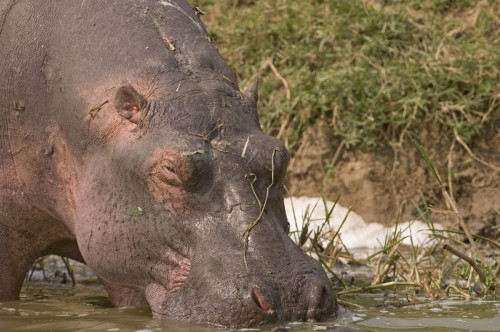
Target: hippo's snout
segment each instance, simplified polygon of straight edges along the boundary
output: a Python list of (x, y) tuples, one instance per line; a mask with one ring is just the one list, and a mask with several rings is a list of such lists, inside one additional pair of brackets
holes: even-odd
[[(179, 289), (171, 290), (167, 284), (153, 283), (146, 288), (146, 296), (156, 318), (171, 318), (188, 320), (201, 323), (208, 317), (208, 322), (212, 324), (233, 327), (249, 327), (284, 321), (317, 321), (326, 319), (334, 314), (336, 307), (335, 297), (331, 288), (329, 281), (321, 271), (312, 269), (304, 274), (295, 271), (298, 275), (290, 274), (286, 271), (282, 273), (268, 273), (268, 271), (244, 275), (238, 274), (227, 275), (225, 269), (219, 265), (217, 278), (214, 270), (198, 269), (194, 263), (194, 267), (185, 283)], [(212, 266), (209, 260), (206, 266)]]
[(266, 293), (262, 287), (253, 287), (251, 290), (251, 297), (253, 304), (259, 308), (261, 313), (266, 321), (270, 322), (286, 320), (318, 321), (326, 318), (333, 314), (335, 307), (335, 299), (329, 286), (328, 282), (318, 277), (311, 277), (303, 289), (298, 292), (295, 303), (290, 303), (293, 301), (282, 301), (287, 298), (287, 294), (280, 294), (281, 300), (273, 297), (271, 293)]

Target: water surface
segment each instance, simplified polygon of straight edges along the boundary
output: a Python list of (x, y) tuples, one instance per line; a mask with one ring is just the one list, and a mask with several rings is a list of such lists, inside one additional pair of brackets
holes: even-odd
[[(126, 308), (113, 308), (110, 303), (103, 288), (98, 285), (78, 285), (74, 288), (68, 285), (50, 284), (38, 282), (26, 284), (23, 290), (19, 301), (0, 302), (0, 331), (123, 331), (147, 332), (160, 331), (182, 331), (205, 332), (230, 331), (227, 329), (192, 325), (171, 321), (163, 321), (153, 320), (148, 307)], [(338, 317), (329, 321), (320, 323), (310, 323), (296, 322), (281, 324), (293, 331), (328, 331), (340, 326), (346, 325), (367, 331), (500, 331), (500, 301), (481, 301), (468, 303), (463, 301), (447, 301), (400, 307), (390, 307), (382, 306), (383, 297), (372, 296), (346, 299), (363, 305), (366, 309), (356, 310), (341, 309)], [(255, 330), (270, 331), (273, 326), (266, 326)]]

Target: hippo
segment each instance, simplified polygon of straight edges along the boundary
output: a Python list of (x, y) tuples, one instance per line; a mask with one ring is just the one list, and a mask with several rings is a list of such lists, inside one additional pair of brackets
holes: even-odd
[(289, 238), (283, 199), (283, 183), (289, 157), (286, 147), (277, 139), (265, 134), (259, 124), (257, 112), (257, 82), (240, 91), (236, 77), (217, 51), (197, 13), (185, 0), (119, 0), (97, 1), (75, 0), (2, 0), (0, 8), (0, 301), (17, 298), (26, 274), (34, 260), (43, 255), (59, 255), (87, 264), (102, 282), (112, 303), (117, 306), (149, 305), (154, 318), (231, 327), (247, 327), (283, 321), (313, 321), (331, 318), (336, 312), (336, 300), (327, 276), (318, 262), (305, 254)]

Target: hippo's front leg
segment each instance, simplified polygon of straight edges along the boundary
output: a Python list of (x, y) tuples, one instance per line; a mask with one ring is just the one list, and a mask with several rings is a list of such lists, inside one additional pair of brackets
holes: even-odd
[(140, 290), (124, 286), (111, 283), (101, 278), (98, 278), (104, 286), (113, 305), (117, 307), (124, 307), (140, 305), (147, 305), (148, 303), (146, 299), (142, 290)]

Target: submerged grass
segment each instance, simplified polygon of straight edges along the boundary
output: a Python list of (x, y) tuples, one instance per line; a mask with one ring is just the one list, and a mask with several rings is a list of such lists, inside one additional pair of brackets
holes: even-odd
[(261, 121), (266, 131), (284, 140), (293, 152), (305, 130), (320, 117), (329, 123), (333, 134), (341, 138), (346, 146), (375, 146), (389, 143), (401, 144), (408, 132), (418, 132), (425, 126), (435, 127), (450, 135), (455, 133), (467, 143), (483, 130), (499, 128), (500, 70), (500, 2), (491, 0), (454, 1), (450, 0), (374, 0), (304, 1), (282, 0), (271, 1), (255, 0), (193, 0), (194, 4), (208, 14), (202, 18), (220, 52), (239, 76), (243, 86), (248, 85), (254, 77), (261, 76), (260, 103)]

